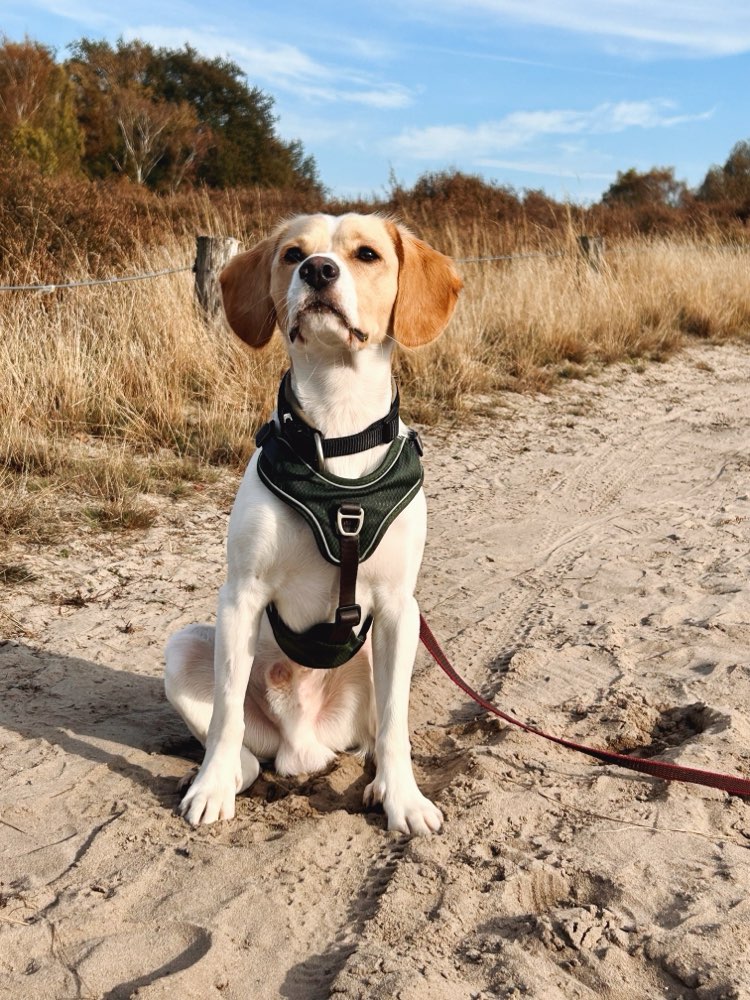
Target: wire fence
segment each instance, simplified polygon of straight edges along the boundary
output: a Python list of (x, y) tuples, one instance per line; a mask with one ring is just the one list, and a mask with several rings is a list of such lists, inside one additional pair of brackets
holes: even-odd
[(36, 291), (42, 293), (50, 293), (60, 289), (106, 285), (118, 283), (140, 281), (193, 270), (193, 265), (187, 265), (177, 268), (173, 268), (133, 275), (115, 276), (97, 279), (89, 279), (76, 281), (41, 284), (0, 285), (0, 292), (27, 291)]
[[(148, 280), (174, 274), (195, 271), (195, 263), (182, 266), (137, 274), (41, 284), (0, 284), (0, 292), (35, 292), (43, 294), (60, 290)], [(597, 270), (604, 261), (604, 241), (599, 239), (592, 248), (580, 241), (593, 239), (588, 237), (579, 237), (579, 245), (576, 250), (565, 250), (550, 252), (533, 252), (454, 258), (455, 264), (468, 264), (537, 259), (558, 259), (571, 256), (585, 259)], [(688, 252), (701, 252), (709, 249), (714, 252), (735, 253), (750, 253), (750, 247), (742, 244), (720, 245), (699, 244), (695, 245), (677, 245), (673, 248)], [(607, 245), (606, 254), (648, 253), (654, 250), (655, 246), (635, 247)]]
[(567, 256), (567, 251), (562, 251), (553, 253), (545, 252), (534, 252), (518, 254), (510, 254), (479, 257), (454, 258), (454, 262), (459, 264), (504, 261), (540, 258), (552, 259)]

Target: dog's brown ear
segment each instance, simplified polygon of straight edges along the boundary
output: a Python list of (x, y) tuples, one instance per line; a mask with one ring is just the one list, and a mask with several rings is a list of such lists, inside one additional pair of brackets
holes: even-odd
[(443, 331), (450, 319), (463, 283), (454, 268), (452, 260), (415, 237), (401, 226), (389, 224), (399, 262), (399, 277), (397, 294), (392, 316), (392, 335), (396, 341), (407, 347), (417, 347), (432, 341)]
[(250, 250), (234, 256), (220, 274), (220, 281), (225, 313), (230, 326), (237, 335), (252, 347), (261, 348), (270, 340), (276, 325), (277, 317), (270, 291), (271, 265), (276, 241), (267, 238)]

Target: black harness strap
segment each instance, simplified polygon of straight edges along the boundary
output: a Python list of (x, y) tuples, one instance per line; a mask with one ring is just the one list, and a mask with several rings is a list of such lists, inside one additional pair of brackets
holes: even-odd
[(331, 636), (333, 642), (343, 642), (348, 638), (352, 628), (360, 624), (361, 618), (361, 608), (356, 602), (356, 584), (359, 562), (359, 535), (364, 518), (364, 511), (360, 505), (347, 503), (340, 506), (338, 512), (338, 527), (341, 538), (340, 543), (341, 562), (340, 567), (339, 604), (335, 613), (335, 621)]
[(320, 456), (324, 459), (348, 456), (384, 444), (390, 443), (397, 437), (399, 428), (399, 394), (396, 390), (388, 413), (357, 434), (333, 438), (325, 438), (320, 431), (306, 421), (292, 391), (290, 369), (280, 383), (277, 406), (281, 437), (285, 439), (299, 455), (315, 467), (319, 467)]

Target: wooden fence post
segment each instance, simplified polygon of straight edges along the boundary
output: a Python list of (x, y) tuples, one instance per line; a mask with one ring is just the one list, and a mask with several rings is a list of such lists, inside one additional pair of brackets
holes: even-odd
[(604, 262), (604, 238), (583, 235), (577, 238), (579, 249), (584, 258), (591, 269), (597, 272), (602, 270)]
[(239, 242), (235, 237), (220, 237), (198, 236), (196, 240), (196, 257), (194, 266), (195, 278), (195, 292), (199, 303), (208, 317), (212, 318), (221, 313), (222, 307), (221, 292), (218, 280), (219, 274), (228, 261), (238, 252)]

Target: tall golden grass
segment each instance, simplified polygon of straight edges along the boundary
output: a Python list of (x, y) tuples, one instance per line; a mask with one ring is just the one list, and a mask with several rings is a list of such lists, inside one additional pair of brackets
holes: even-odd
[[(601, 272), (593, 271), (580, 256), (574, 236), (567, 236), (548, 249), (553, 256), (533, 256), (514, 260), (460, 265), (466, 286), (450, 330), (431, 350), (401, 357), (402, 378), (410, 384), (405, 394), (418, 419), (470, 414), (476, 392), (547, 389), (557, 378), (580, 374), (597, 365), (635, 358), (662, 360), (681, 347), (690, 336), (717, 340), (750, 337), (750, 255), (744, 247), (679, 238), (649, 240), (642, 237), (610, 246)], [(468, 249), (455, 232), (446, 233), (445, 248), (457, 258), (492, 254), (486, 238), (475, 240)]]
[[(148, 525), (155, 514), (148, 493), (180, 494), (211, 478), (216, 465), (240, 469), (251, 455), (255, 430), (271, 409), (285, 354), (278, 344), (260, 353), (249, 353), (220, 322), (207, 323), (194, 302), (192, 276), (188, 272), (141, 282), (39, 293), (0, 293), (3, 334), (0, 353), (0, 533), (42, 540), (54, 538), (71, 522), (107, 527)], [(456, 315), (447, 333), (430, 348), (400, 353), (397, 362), (408, 418), (426, 423), (469, 417), (479, 397), (502, 390), (546, 390), (557, 378), (581, 374), (595, 365), (625, 359), (663, 359), (693, 336), (717, 340), (750, 336), (750, 254), (743, 247), (676, 237), (660, 240), (636, 239), (610, 246), (602, 271), (594, 272), (582, 261), (571, 233), (561, 233), (544, 245), (553, 256), (457, 265), (466, 283)], [(492, 255), (498, 250), (492, 228), (448, 223), (429, 234), (438, 247), (458, 258)], [(133, 253), (119, 268), (134, 273), (184, 265), (193, 259), (192, 240), (176, 235), (169, 242)], [(68, 278), (83, 278), (89, 273), (83, 265)]]

